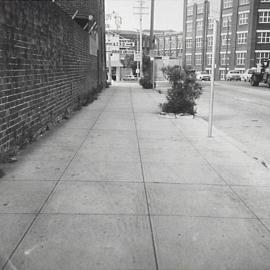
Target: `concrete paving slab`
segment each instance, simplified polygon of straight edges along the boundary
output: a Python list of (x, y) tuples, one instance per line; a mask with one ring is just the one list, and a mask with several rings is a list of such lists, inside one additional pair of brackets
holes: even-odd
[(269, 209), (270, 203), (270, 187), (232, 187), (235, 191), (241, 198), (259, 218), (270, 218), (270, 207)]
[(237, 164), (233, 166), (225, 162), (222, 164), (211, 164), (214, 169), (219, 173), (228, 184), (233, 185), (242, 185), (263, 186), (270, 186), (270, 177), (268, 171), (262, 167), (258, 165), (254, 167), (248, 167), (244, 164), (241, 165)]
[(173, 134), (171, 131), (163, 130), (158, 132), (154, 131), (144, 130), (138, 130), (138, 135), (140, 140), (142, 139), (146, 139), (163, 140), (181, 140), (182, 138), (180, 135), (175, 132)]
[(270, 244), (270, 239), (268, 231), (256, 220), (250, 219), (225, 219), (203, 218), (173, 217), (153, 217), (153, 224), (159, 267), (160, 270), (225, 270), (265, 270), (270, 268), (270, 258), (269, 254)]
[[(64, 123), (63, 128), (74, 129), (90, 129), (94, 124), (98, 118), (101, 113), (101, 111), (94, 111), (90, 113), (87, 112), (83, 110), (84, 111), (81, 111), (79, 115), (73, 116)], [(86, 116), (87, 114), (87, 118)]]
[(158, 162), (171, 163), (169, 162), (176, 163), (187, 163), (192, 164), (194, 161), (194, 163), (205, 162), (202, 157), (199, 156), (198, 152), (192, 149), (192, 148), (187, 152), (188, 151), (183, 151), (179, 148), (180, 149), (162, 148), (158, 149), (154, 148), (142, 148), (141, 150), (141, 154), (143, 162)]
[(178, 183), (197, 184), (210, 184), (225, 185), (224, 181), (220, 178), (214, 170), (209, 166), (203, 162), (197, 163), (193, 162), (190, 166), (185, 163), (180, 163), (148, 162), (144, 162), (143, 165), (145, 181), (148, 182)]
[(155, 269), (153, 250), (150, 234), (150, 230), (147, 217), (125, 216), (92, 216), (70, 215), (42, 215), (33, 226), (11, 260), (15, 268), (6, 267), (5, 270), (17, 269), (24, 270), (42, 270), (46, 269), (69, 270), (79, 269), (82, 270), (125, 270), (130, 269), (151, 270)]
[(94, 129), (114, 130), (135, 130), (135, 125), (133, 115), (132, 113), (128, 113), (110, 112), (104, 112), (96, 123), (94, 127)]
[(90, 148), (90, 147), (85, 149), (83, 148), (78, 151), (76, 156), (74, 160), (82, 159), (90, 162), (100, 161), (115, 162), (134, 162), (139, 163), (140, 161), (139, 150), (134, 148), (132, 149), (128, 149), (124, 147), (112, 147), (108, 148), (100, 147), (94, 147)]
[(37, 213), (49, 195), (53, 188), (56, 182), (46, 181), (35, 182), (15, 181), (2, 181), (0, 184), (0, 213)]
[(112, 183), (106, 182), (100, 183), (92, 182), (65, 182), (58, 185), (52, 196), (43, 210), (43, 213), (68, 213), (91, 214), (119, 214), (142, 215), (147, 215), (147, 206), (145, 196), (144, 185), (141, 183)]
[(55, 146), (68, 146), (76, 148), (78, 148), (82, 142), (86, 137), (89, 131), (86, 129), (80, 129), (68, 128), (70, 129), (64, 128), (60, 128), (55, 131), (49, 134), (41, 140), (39, 141), (39, 145), (44, 146), (42, 145)]
[(85, 144), (92, 143), (90, 144), (94, 144), (97, 146), (105, 147), (108, 146), (119, 146), (134, 145), (138, 145), (137, 137), (134, 131), (113, 130), (92, 130), (89, 134), (85, 142)]
[(2, 269), (3, 265), (4, 265), (24, 234), (32, 221), (34, 217), (34, 216), (30, 214), (0, 214), (0, 268)]
[(45, 181), (54, 181), (59, 179), (65, 170), (68, 164), (68, 161), (62, 160), (52, 159), (54, 160), (29, 160), (21, 161), (16, 163), (6, 164), (1, 165), (1, 169), (3, 170), (5, 174), (2, 180), (22, 180)]
[(77, 159), (72, 161), (70, 165), (63, 175), (62, 180), (73, 181), (122, 181), (139, 182), (143, 182), (142, 178), (141, 165), (140, 163), (132, 162), (110, 162), (106, 161), (94, 162), (90, 162), (84, 159)]
[(190, 151), (190, 150), (194, 151), (194, 149), (193, 147), (188, 141), (184, 140), (164, 140), (144, 139), (140, 139), (139, 141), (141, 150), (142, 149), (145, 148), (164, 150), (162, 149), (169, 149), (172, 151)]
[(35, 161), (42, 160), (48, 160), (48, 161), (52, 160), (56, 160), (69, 161), (75, 155), (75, 151), (73, 147), (63, 146), (51, 146), (45, 145), (47, 146), (40, 146), (37, 142), (37, 144), (32, 145), (23, 150), (16, 156), (19, 161), (23, 160), (24, 161), (37, 160)]
[(263, 219), (261, 220), (268, 229), (270, 232), (270, 219)]
[(147, 190), (150, 200), (150, 211), (152, 215), (175, 215), (196, 216), (219, 217), (249, 218), (254, 217), (246, 207), (228, 187), (203, 185), (193, 185), (161, 184), (147, 184)]

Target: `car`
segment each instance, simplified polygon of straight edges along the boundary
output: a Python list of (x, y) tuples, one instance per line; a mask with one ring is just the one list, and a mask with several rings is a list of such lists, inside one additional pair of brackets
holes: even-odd
[(206, 81), (210, 81), (211, 79), (211, 75), (205, 71), (198, 71), (197, 73), (196, 71), (196, 76), (197, 80)]
[(123, 80), (127, 81), (131, 81), (136, 80), (136, 77), (133, 75), (125, 75), (123, 78)]
[(241, 81), (241, 74), (239, 70), (229, 70), (225, 77), (226, 82), (227, 81), (231, 81), (233, 80), (237, 81)]
[(252, 75), (255, 69), (256, 71), (256, 68), (250, 68), (252, 69), (248, 69), (242, 74), (241, 75), (241, 80), (246, 81), (244, 82), (249, 82)]

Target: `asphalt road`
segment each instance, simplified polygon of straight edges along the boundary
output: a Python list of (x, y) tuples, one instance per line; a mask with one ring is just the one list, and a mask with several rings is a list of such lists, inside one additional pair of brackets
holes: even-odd
[[(270, 89), (265, 86), (255, 87), (250, 86), (249, 83), (241, 82), (217, 82), (215, 89), (214, 118), (214, 126), (242, 144), (247, 147), (250, 151), (266, 161), (266, 163), (270, 168)], [(203, 93), (198, 103), (198, 116), (208, 121), (209, 100), (210, 83), (206, 82), (203, 82)]]

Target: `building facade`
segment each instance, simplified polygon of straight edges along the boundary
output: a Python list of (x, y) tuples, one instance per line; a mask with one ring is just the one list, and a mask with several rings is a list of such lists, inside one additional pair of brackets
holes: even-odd
[(155, 33), (155, 55), (158, 56), (166, 56), (172, 58), (181, 58), (182, 56), (182, 33), (174, 32), (162, 32), (158, 33)]
[[(270, 0), (222, 0), (220, 16), (217, 34), (217, 47), (216, 62), (217, 66), (216, 73), (216, 77), (220, 79), (224, 79), (226, 73), (230, 70), (235, 69), (244, 72), (247, 68), (254, 67), (261, 59), (270, 57)], [(190, 0), (185, 0), (184, 7), (184, 22), (183, 47), (183, 65), (189, 65), (194, 66), (196, 70), (205, 70), (210, 72), (212, 59), (213, 31), (213, 23), (209, 14), (211, 3), (215, 4), (215, 0), (206, 0), (202, 1)]]

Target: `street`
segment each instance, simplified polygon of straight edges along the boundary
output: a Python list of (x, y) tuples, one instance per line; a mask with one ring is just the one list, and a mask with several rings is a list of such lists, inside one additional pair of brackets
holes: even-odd
[[(270, 150), (269, 146), (270, 134), (270, 89), (263, 85), (259, 87), (252, 87), (249, 83), (241, 82), (216, 82), (215, 92), (214, 115), (214, 127), (222, 131), (248, 148), (251, 153), (255, 153), (259, 157), (265, 159), (266, 163), (270, 164)], [(198, 116), (206, 120), (208, 119), (209, 97), (210, 83), (203, 82), (202, 85), (204, 91), (198, 103)]]

